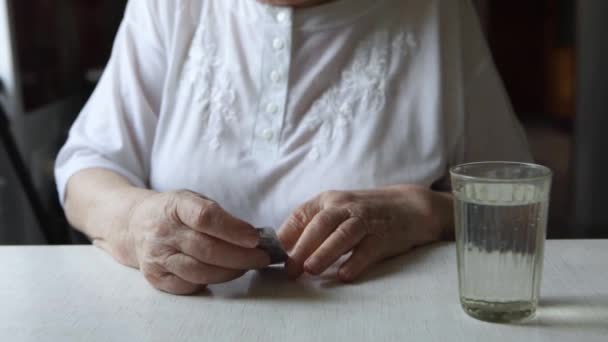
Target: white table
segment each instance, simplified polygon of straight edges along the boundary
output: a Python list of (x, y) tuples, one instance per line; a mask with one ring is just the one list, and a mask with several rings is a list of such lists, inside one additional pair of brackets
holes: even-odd
[(279, 269), (248, 273), (245, 277), (230, 283), (211, 287), (208, 292), (192, 297), (171, 296), (152, 289), (137, 271), (119, 265), (103, 252), (91, 247), (0, 247), (0, 341), (321, 341), (601, 341), (608, 342), (608, 240), (548, 241), (546, 252), (542, 291), (542, 306), (536, 318), (526, 324), (504, 325), (480, 322), (465, 315), (458, 304), (456, 275), (455, 248), (453, 244), (442, 244), (424, 248), (376, 267), (364, 281), (353, 285), (338, 284), (331, 275), (318, 278), (306, 278), (290, 283)]

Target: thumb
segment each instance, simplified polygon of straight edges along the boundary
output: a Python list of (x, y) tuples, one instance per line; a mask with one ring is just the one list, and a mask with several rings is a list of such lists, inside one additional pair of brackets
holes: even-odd
[(183, 224), (192, 229), (201, 233), (209, 235), (235, 245), (247, 248), (255, 248), (259, 240), (259, 234), (250, 224), (235, 217), (226, 212), (220, 205), (215, 202), (192, 193), (187, 193), (180, 196), (176, 202), (175, 212), (177, 217)]

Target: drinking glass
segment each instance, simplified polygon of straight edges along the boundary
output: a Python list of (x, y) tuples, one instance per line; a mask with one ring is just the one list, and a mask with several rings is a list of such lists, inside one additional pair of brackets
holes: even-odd
[(455, 207), (455, 220), (460, 301), (465, 312), (475, 318), (487, 321), (500, 322), (510, 322), (532, 317), (537, 309), (543, 261), (543, 254), (552, 174), (551, 170), (543, 166), (533, 164), (509, 162), (480, 162), (460, 165), (450, 169)]

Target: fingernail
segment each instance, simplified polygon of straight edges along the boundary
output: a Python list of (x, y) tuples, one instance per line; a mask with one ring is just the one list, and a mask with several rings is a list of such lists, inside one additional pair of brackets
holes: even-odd
[(315, 259), (311, 258), (307, 260), (304, 265), (304, 270), (308, 273), (313, 275), (317, 275), (321, 272), (318, 271), (319, 267), (319, 264), (317, 259)]

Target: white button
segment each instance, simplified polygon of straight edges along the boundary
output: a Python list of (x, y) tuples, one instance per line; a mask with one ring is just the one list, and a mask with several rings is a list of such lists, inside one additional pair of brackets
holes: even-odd
[(280, 50), (284, 49), (285, 45), (285, 41), (284, 40), (280, 38), (275, 38), (273, 42), (273, 46), (276, 50)]
[(271, 72), (270, 77), (273, 82), (279, 82), (281, 79), (281, 73), (279, 71), (275, 70)]
[(262, 137), (267, 140), (270, 141), (271, 141), (274, 135), (273, 131), (270, 129), (265, 129), (262, 133)]
[(287, 12), (286, 11), (282, 11), (277, 14), (277, 21), (280, 23), (287, 23), (289, 19), (289, 16)]
[(277, 113), (279, 108), (277, 107), (279, 106), (274, 103), (269, 103), (267, 107), (267, 112), (271, 114), (275, 114)]

